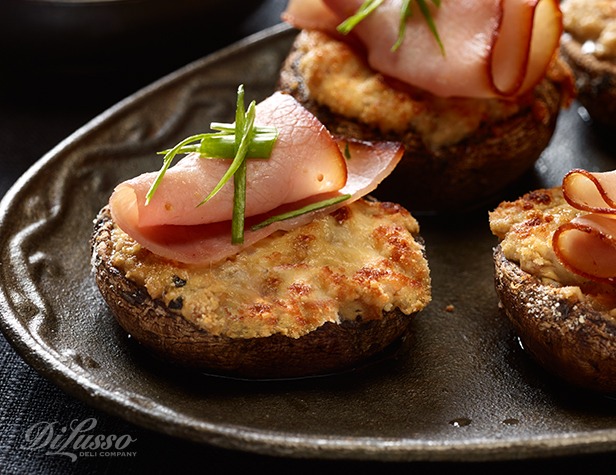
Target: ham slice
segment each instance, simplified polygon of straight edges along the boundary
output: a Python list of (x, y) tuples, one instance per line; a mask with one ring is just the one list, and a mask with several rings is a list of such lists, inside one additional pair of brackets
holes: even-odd
[(553, 242), (556, 255), (566, 268), (572, 272), (595, 281), (608, 281), (614, 284), (616, 277), (616, 220), (602, 215), (590, 214), (576, 218), (570, 222), (558, 228), (554, 235)]
[[(265, 212), (283, 204), (300, 200), (318, 194), (340, 189), (346, 182), (346, 166), (344, 158), (329, 132), (315, 117), (290, 96), (282, 93), (276, 93), (256, 106), (256, 120), (258, 125), (271, 125), (278, 129), (278, 137), (270, 158), (249, 160), (247, 166), (246, 214), (250, 216)], [(131, 220), (141, 227), (167, 224), (172, 225), (185, 225), (202, 224), (230, 219), (233, 205), (233, 185), (230, 180), (211, 200), (201, 206), (197, 206), (216, 185), (229, 167), (230, 161), (226, 159), (205, 159), (193, 154), (185, 157), (167, 172), (150, 203), (146, 206), (145, 196), (156, 176), (156, 172), (145, 174), (120, 184), (111, 196), (113, 218), (121, 226)]]
[(326, 7), (322, 0), (290, 0), (285, 11), (282, 14), (282, 19), (286, 22), (293, 25), (300, 25), (304, 29), (312, 29), (325, 30), (335, 34), (336, 28), (340, 22), (340, 18), (331, 10)]
[(578, 209), (595, 213), (616, 214), (616, 171), (602, 172), (589, 172), (585, 170), (575, 169), (567, 173), (563, 179), (563, 194), (568, 203)]
[[(317, 119), (287, 94), (276, 93), (257, 105), (256, 124), (277, 127), (279, 137), (269, 159), (249, 159), (247, 166), (247, 190), (244, 244), (231, 244), (232, 183), (228, 183), (212, 200), (200, 207), (195, 207), (218, 181), (230, 164), (230, 160), (201, 158), (194, 154), (188, 155), (168, 170), (151, 202), (145, 206), (145, 195), (157, 173), (147, 173), (118, 185), (110, 199), (111, 214), (117, 225), (137, 242), (154, 253), (164, 258), (195, 265), (207, 265), (233, 255), (277, 231), (293, 229), (362, 197), (372, 191), (396, 166), (403, 154), (402, 144), (395, 142), (366, 143), (353, 141), (343, 142), (336, 141)], [(324, 200), (348, 194), (352, 197), (340, 203), (267, 226), (253, 231), (250, 227), (268, 218)], [(351, 159), (343, 158), (348, 153)]]
[[(397, 39), (402, 0), (384, 0), (382, 4), (355, 27), (351, 34), (365, 46), (368, 63), (374, 70), (442, 97), (514, 97), (530, 90), (543, 78), (557, 51), (562, 31), (562, 18), (558, 0), (444, 0), (438, 9), (430, 5), (433, 19), (444, 47), (444, 55), (417, 6), (413, 4), (413, 15), (408, 21), (403, 44), (395, 51), (391, 50)], [(318, 29), (334, 34), (331, 18), (332, 11), (337, 17), (339, 23), (353, 14), (363, 2), (359, 0), (291, 0), (282, 18), (297, 28)], [(320, 14), (326, 19), (320, 26), (314, 21)]]
[(553, 247), (557, 256), (566, 268), (577, 274), (596, 281), (616, 282), (616, 171), (604, 172), (592, 172), (576, 169), (566, 174), (562, 183), (563, 195), (570, 205), (588, 213), (582, 215), (559, 227), (553, 237)]

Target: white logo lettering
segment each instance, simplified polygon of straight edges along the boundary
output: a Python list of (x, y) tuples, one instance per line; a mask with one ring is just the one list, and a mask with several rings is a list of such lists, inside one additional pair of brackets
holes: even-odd
[[(60, 422), (42, 422), (36, 423), (29, 427), (24, 434), (24, 442), (20, 448), (27, 450), (47, 449), (45, 455), (61, 455), (69, 457), (74, 462), (80, 456), (91, 457), (100, 455), (109, 456), (135, 456), (137, 452), (121, 452), (137, 440), (128, 434), (120, 435), (111, 434), (107, 435), (90, 433), (97, 427), (97, 419), (89, 418), (82, 421), (73, 420), (69, 426), (60, 426)], [(108, 452), (95, 452), (97, 451), (110, 451)]]

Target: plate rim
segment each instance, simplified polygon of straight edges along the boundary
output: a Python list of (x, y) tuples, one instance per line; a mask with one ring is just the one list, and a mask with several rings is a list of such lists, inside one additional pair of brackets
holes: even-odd
[[(402, 461), (498, 461), (568, 455), (574, 451), (578, 454), (598, 453), (616, 450), (616, 428), (585, 432), (568, 437), (540, 437), (533, 440), (485, 440), (437, 445), (429, 441), (409, 438), (351, 437), (340, 439), (332, 436), (296, 434), (194, 420), (168, 410), (161, 414), (138, 405), (93, 382), (77, 370), (60, 361), (53, 352), (42, 345), (22, 326), (10, 307), (3, 282), (0, 286), (0, 329), (9, 343), (26, 363), (65, 392), (97, 409), (159, 433), (225, 448), (278, 456), (341, 459)], [(189, 74), (221, 59), (242, 52), (245, 48), (294, 33), (294, 29), (282, 23), (249, 36), (166, 75), (120, 101), (91, 120), (64, 139), (30, 166), (7, 191), (0, 201), (0, 229), (7, 218), (18, 193), (50, 162), (56, 159), (63, 151), (101, 125), (135, 104), (139, 105), (149, 95)], [(516, 449), (524, 448), (522, 455), (516, 455)], [(163, 430), (160, 425), (161, 421), (165, 422)]]

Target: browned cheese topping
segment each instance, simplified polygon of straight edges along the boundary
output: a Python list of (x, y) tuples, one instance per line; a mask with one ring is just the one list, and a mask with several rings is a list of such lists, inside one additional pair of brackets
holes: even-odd
[(484, 123), (505, 119), (520, 111), (520, 103), (496, 99), (442, 98), (405, 86), (404, 90), (395, 88), (381, 75), (375, 72), (346, 44), (317, 31), (301, 31), (295, 44), (302, 53), (299, 69), (313, 98), (336, 113), (359, 121), (379, 129), (383, 132), (403, 133), (411, 129), (420, 134), (427, 147), (433, 150), (453, 144), (471, 135)]
[(424, 308), (431, 300), (430, 277), (423, 246), (413, 238), (419, 231), (418, 223), (407, 211), (398, 205), (360, 200), (292, 231), (270, 236), (233, 257), (211, 266), (198, 268), (163, 260), (143, 248), (116, 227), (111, 235), (115, 246), (111, 263), (125, 273), (126, 277), (145, 287), (153, 299), (158, 299), (189, 321), (213, 334), (239, 338), (265, 337), (277, 333), (297, 338), (328, 322), (338, 322), (348, 319), (380, 319), (384, 312), (398, 308), (407, 315)]
[(493, 234), (498, 237), (504, 254), (507, 259), (518, 264), (522, 270), (542, 280), (544, 284), (562, 287), (563, 298), (573, 298), (577, 300), (587, 300), (599, 310), (616, 309), (616, 290), (611, 286), (590, 282), (564, 268), (555, 255), (552, 245), (552, 237), (557, 228), (582, 213), (569, 205), (563, 197), (561, 187), (533, 191), (512, 202), (503, 202), (489, 214), (490, 227)]
[(570, 34), (578, 41), (583, 44), (583, 51), (595, 55), (598, 59), (616, 61), (616, 3), (612, 0), (566, 0), (562, 2), (563, 22), (565, 31)]

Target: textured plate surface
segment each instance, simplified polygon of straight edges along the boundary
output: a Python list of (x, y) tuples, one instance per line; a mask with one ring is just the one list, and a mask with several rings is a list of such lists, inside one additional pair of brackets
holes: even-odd
[[(391, 460), (496, 460), (616, 450), (616, 399), (580, 393), (550, 378), (526, 358), (506, 320), (500, 316), (493, 286), (491, 250), (495, 242), (488, 229), (486, 208), (458, 218), (419, 215), (433, 276), (434, 299), (430, 307), (414, 320), (413, 332), (403, 346), (383, 360), (348, 373), (320, 378), (285, 381), (241, 381), (171, 371), (146, 356), (119, 330), (98, 293), (90, 268), (88, 242), (94, 217), (117, 182), (160, 165), (154, 153), (193, 133), (206, 130), (211, 120), (231, 120), (237, 85), (244, 82), (249, 99), (262, 99), (274, 90), (277, 72), (295, 33), (285, 28), (274, 28), (193, 64), (133, 95), (75, 133), (47, 154), (16, 183), (0, 204), (0, 303), (2, 331), (27, 362), (73, 396), (134, 423), (185, 439), (260, 453), (291, 456)], [(562, 115), (554, 141), (533, 170), (508, 197), (534, 187), (558, 185), (564, 172), (577, 165), (595, 170), (616, 168), (615, 154), (572, 107)], [(405, 202), (396, 190), (382, 188), (376, 196)]]

